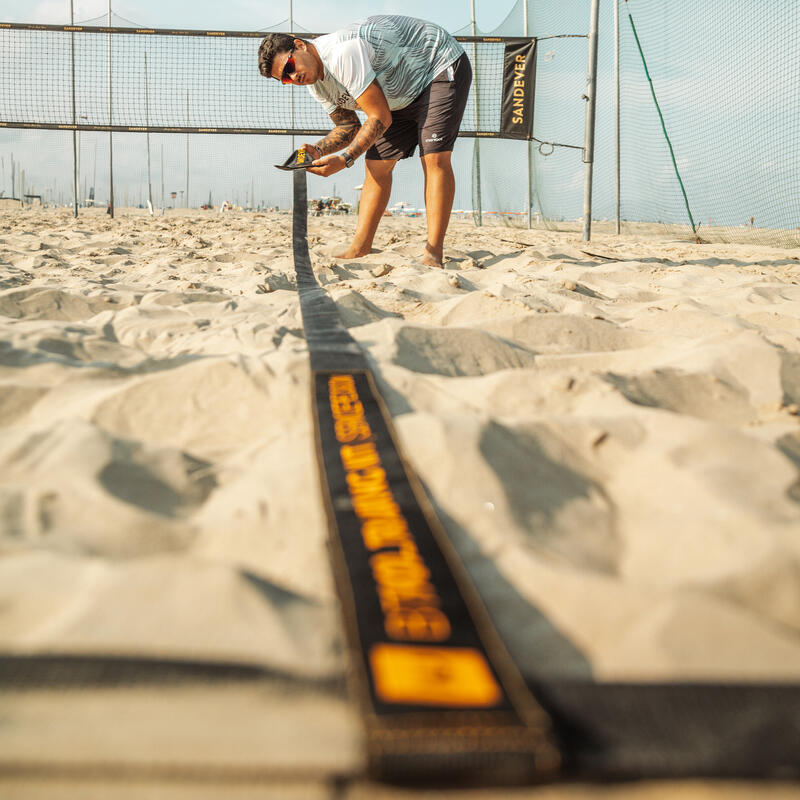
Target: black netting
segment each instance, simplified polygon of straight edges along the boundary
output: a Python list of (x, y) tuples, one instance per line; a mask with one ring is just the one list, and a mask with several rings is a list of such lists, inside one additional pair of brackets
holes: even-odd
[[(74, 31), (16, 28), (0, 29), (3, 68), (0, 76), (0, 123), (48, 126), (111, 126), (115, 128), (182, 129), (277, 133), (288, 130), (325, 132), (331, 125), (329, 117), (304, 87), (288, 87), (262, 77), (257, 68), (257, 51), (262, 34), (184, 35), (169, 33), (102, 32), (96, 29)], [(464, 44), (479, 80), (474, 81), (461, 133), (499, 133), (502, 92), (504, 43), (478, 41)]]

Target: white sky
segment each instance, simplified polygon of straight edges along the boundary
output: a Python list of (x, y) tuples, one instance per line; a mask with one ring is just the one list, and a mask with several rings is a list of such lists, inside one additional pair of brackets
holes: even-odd
[[(276, 25), (289, 18), (289, 2), (276, 3), (263, 0), (225, 0), (221, 3), (202, 0), (111, 0), (113, 12), (134, 22), (153, 27), (243, 30), (257, 30)], [(370, 14), (385, 13), (398, 13), (398, 4), (393, 0), (347, 0), (345, 16), (341, 3), (293, 0), (293, 16), (298, 25), (316, 32), (329, 31)], [(70, 20), (70, 0), (0, 0), (0, 22), (33, 22), (49, 24), (67, 24)], [(431, 20), (452, 31), (470, 23), (470, 0), (441, 0), (434, 4), (426, 0), (404, 0), (401, 13)], [(478, 27), (488, 30), (497, 26), (509, 12), (514, 0), (503, 0), (499, 2), (475, 2)], [(75, 22), (83, 21), (107, 14), (108, 0), (73, 0)]]

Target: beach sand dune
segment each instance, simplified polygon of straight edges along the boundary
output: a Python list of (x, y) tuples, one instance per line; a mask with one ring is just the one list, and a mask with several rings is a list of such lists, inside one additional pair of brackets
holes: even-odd
[[(353, 233), (353, 218), (310, 217), (309, 242), (314, 269), (373, 366), (408, 460), (417, 470), (517, 663), (528, 676), (588, 677), (617, 681), (800, 681), (800, 252), (747, 245), (702, 245), (647, 236), (597, 236), (587, 244), (574, 234), (453, 224), (444, 271), (419, 265), (424, 235), (420, 220), (385, 218), (371, 256), (340, 262), (329, 255)], [(158, 749), (141, 743), (133, 727), (114, 745), (86, 735), (86, 713), (173, 716), (172, 743), (192, 729), (188, 708), (207, 702), (219, 715), (218, 735), (170, 752), (183, 764), (235, 757), (248, 767), (281, 764), (310, 769), (306, 797), (323, 796), (315, 777), (359, 766), (358, 725), (342, 684), (346, 669), (314, 456), (308, 361), (294, 277), (289, 214), (176, 212), (154, 218), (123, 208), (112, 221), (103, 212), (5, 211), (0, 226), (0, 645), (3, 655), (159, 659), (260, 667), (276, 677), (271, 689), (232, 688), (212, 697), (197, 688), (167, 695), (93, 697), (78, 710), (72, 695), (42, 689), (14, 697), (0, 735), (0, 748), (14, 764), (47, 761), (36, 732), (49, 725), (51, 759), (153, 761)], [(736, 797), (746, 786), (653, 786), (635, 790), (545, 791), (535, 797)], [(790, 788), (758, 787), (759, 796), (789, 796)], [(260, 735), (272, 743), (268, 753), (245, 742)]]

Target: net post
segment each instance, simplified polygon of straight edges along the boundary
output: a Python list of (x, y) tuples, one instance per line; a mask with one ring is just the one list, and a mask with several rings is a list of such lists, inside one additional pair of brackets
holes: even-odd
[[(473, 209), (473, 219), (477, 227), (482, 225), (481, 175), (480, 164), (480, 139), (476, 136), (474, 143), (473, 160), (473, 166), (476, 190), (475, 194), (477, 209)], [(475, 97), (475, 108), (474, 115), (476, 132), (478, 130), (479, 116), (479, 79), (477, 55), (477, 45), (473, 41), (473, 66)], [(477, 36), (475, 5), (475, 0), (471, 0), (471, 28), (472, 36)]]
[(161, 163), (161, 212), (162, 216), (164, 216), (166, 211), (165, 198), (164, 168), (164, 157), (163, 136), (162, 134), (161, 147), (160, 149)]
[(619, 0), (614, 0), (614, 54), (615, 96), (615, 193), (616, 215), (616, 234), (620, 236), (621, 230), (621, 136), (620, 113), (620, 42), (619, 19)]
[[(186, 133), (186, 169), (185, 192), (185, 208), (189, 209), (189, 174), (190, 152), (190, 134)], [(187, 90), (186, 99), (186, 123), (188, 129), (190, 121), (189, 112), (189, 94)]]
[[(533, 167), (532, 152), (533, 144), (532, 140), (528, 139), (526, 147), (527, 153), (527, 207), (528, 229), (532, 229), (532, 210), (533, 188)], [(527, 38), (529, 35), (529, 27), (528, 0), (523, 0), (523, 12), (524, 34)]]
[(592, 191), (596, 97), (597, 61), (599, 9), (600, 0), (592, 0), (590, 20), (587, 85), (585, 97), (587, 102), (585, 132), (584, 155), (585, 170), (584, 193), (584, 200), (583, 241), (589, 241), (591, 234)]
[[(72, 132), (73, 142), (73, 185), (74, 217), (78, 218), (78, 198), (79, 186), (78, 163), (77, 131), (74, 127)], [(75, 126), (77, 121), (76, 108), (75, 73), (75, 36), (74, 31), (70, 33), (71, 51), (71, 79), (72, 101), (72, 122)], [(70, 0), (70, 26), (74, 26), (74, 15), (73, 0)]]
[[(295, 128), (294, 87), (292, 87), (290, 93), (290, 104), (291, 126), (293, 130)], [(293, 0), (289, 0), (289, 32), (293, 34), (294, 23), (293, 18)], [(294, 152), (296, 145), (295, 135), (293, 133), (290, 138), (290, 152)], [(292, 201), (292, 210), (294, 207), (294, 198)]]
[[(294, 6), (291, 0), (289, 0), (289, 33), (294, 33)], [(294, 87), (292, 87), (292, 91), (289, 95), (289, 101), (291, 112), (292, 124), (292, 128), (295, 128), (294, 119)], [(292, 134), (292, 142), (291, 151), (294, 152), (295, 147), (294, 134)]]
[(149, 117), (149, 98), (148, 79), (147, 52), (144, 52), (145, 100), (146, 136), (147, 160), (148, 203), (149, 212), (152, 217), (154, 213), (152, 198), (151, 163), (150, 146)]
[[(112, 219), (114, 218), (115, 209), (114, 194), (113, 167), (113, 133), (110, 129), (109, 134), (109, 167), (110, 171), (109, 178), (109, 212)], [(111, 33), (109, 29), (108, 38), (108, 104), (109, 126), (112, 126), (112, 44)], [(108, 26), (110, 30), (112, 25), (111, 14), (111, 0), (108, 0)]]

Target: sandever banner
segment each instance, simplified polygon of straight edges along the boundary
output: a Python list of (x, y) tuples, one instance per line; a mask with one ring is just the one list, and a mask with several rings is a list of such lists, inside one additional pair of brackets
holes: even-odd
[(535, 75), (536, 69), (536, 39), (520, 39), (506, 40), (504, 60), (503, 92), (500, 131), (504, 138), (530, 139), (532, 135)]

